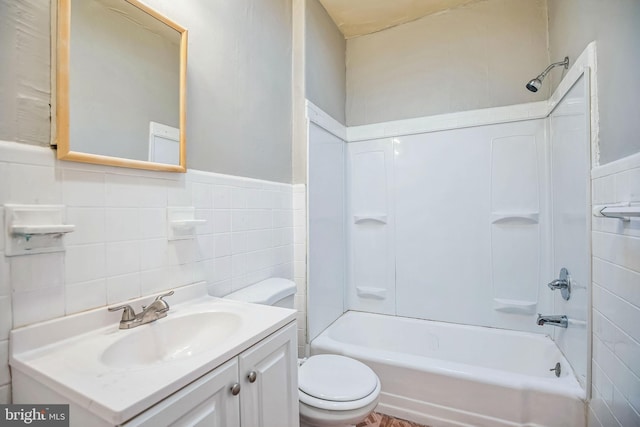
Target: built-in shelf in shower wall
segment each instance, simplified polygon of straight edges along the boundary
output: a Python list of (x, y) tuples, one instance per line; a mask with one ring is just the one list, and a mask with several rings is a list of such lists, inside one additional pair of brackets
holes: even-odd
[(349, 275), (347, 291), (348, 305), (350, 309), (370, 311), (395, 315), (395, 259), (392, 230), (393, 220), (392, 197), (391, 193), (393, 178), (393, 155), (391, 139), (373, 141), (349, 144), (349, 151), (347, 172), (348, 176), (350, 205), (348, 214), (349, 240)]
[(496, 138), (492, 140), (491, 153), (491, 269), (494, 310), (514, 314), (532, 314), (536, 312), (538, 297), (538, 288), (540, 277), (540, 258), (541, 236), (539, 224), (539, 190), (540, 186), (535, 135)]

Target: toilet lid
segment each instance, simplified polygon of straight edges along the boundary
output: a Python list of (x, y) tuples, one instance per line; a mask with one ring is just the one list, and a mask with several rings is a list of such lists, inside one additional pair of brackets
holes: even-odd
[(378, 382), (376, 374), (367, 366), (356, 360), (347, 357), (335, 355), (317, 355), (309, 358), (299, 369), (299, 389), (305, 393), (316, 398), (331, 401), (342, 402), (358, 400), (370, 395), (376, 388)]

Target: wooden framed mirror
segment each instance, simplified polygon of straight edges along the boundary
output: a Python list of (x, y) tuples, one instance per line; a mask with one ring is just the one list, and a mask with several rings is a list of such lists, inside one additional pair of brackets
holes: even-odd
[(55, 74), (56, 126), (54, 145), (59, 159), (105, 165), (163, 171), (186, 172), (185, 110), (187, 47), (187, 30), (148, 6), (135, 0), (57, 0), (57, 41), (54, 52), (56, 60)]

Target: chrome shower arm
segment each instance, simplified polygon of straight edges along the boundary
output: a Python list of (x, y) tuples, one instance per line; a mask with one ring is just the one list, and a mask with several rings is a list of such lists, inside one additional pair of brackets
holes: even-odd
[(568, 69), (569, 63), (569, 57), (565, 57), (563, 61), (556, 62), (549, 65), (537, 78), (541, 81), (546, 77), (546, 76), (554, 67), (559, 66), (564, 66), (565, 69)]

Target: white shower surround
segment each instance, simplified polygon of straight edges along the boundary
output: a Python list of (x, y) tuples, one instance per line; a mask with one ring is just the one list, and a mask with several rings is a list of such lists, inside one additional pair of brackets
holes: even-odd
[[(590, 163), (592, 167), (598, 166), (598, 139), (596, 69), (596, 58), (595, 43), (591, 43), (573, 64), (556, 91), (548, 101), (535, 103), (464, 112), (439, 116), (421, 118), (346, 128), (333, 120), (308, 101), (307, 108), (308, 119), (339, 138), (349, 142), (362, 141), (434, 132), (446, 130), (461, 129), (486, 125), (541, 119), (549, 117), (559, 103), (583, 75), (589, 80), (589, 98), (586, 103), (590, 109), (590, 147), (591, 156)], [(558, 344), (561, 349), (570, 358), (578, 356), (587, 360), (578, 364), (581, 372), (580, 381), (590, 395), (590, 365), (591, 355), (590, 344), (573, 340), (564, 342), (561, 338)], [(590, 337), (590, 313), (586, 313), (586, 320), (578, 322), (586, 329), (586, 336)], [(333, 295), (335, 306), (343, 304), (344, 295)], [(586, 299), (580, 298), (581, 302), (591, 305), (590, 291), (587, 290)], [(310, 312), (309, 325), (313, 326), (316, 320)], [(585, 279), (586, 284), (590, 282), (590, 270)], [(352, 309), (347, 302), (344, 310)], [(315, 334), (309, 334), (309, 340), (313, 339)], [(555, 301), (551, 307), (556, 306), (559, 302)], [(556, 331), (546, 331), (554, 335)], [(324, 319), (325, 323), (332, 319)], [(590, 311), (585, 306), (585, 312)], [(576, 362), (570, 360), (572, 365)], [(569, 304), (575, 303), (569, 300)]]

